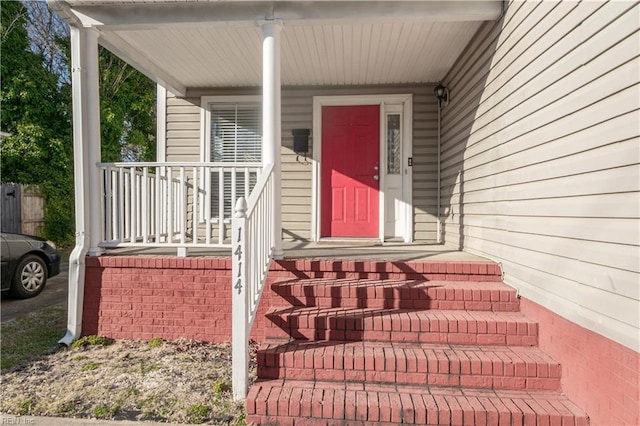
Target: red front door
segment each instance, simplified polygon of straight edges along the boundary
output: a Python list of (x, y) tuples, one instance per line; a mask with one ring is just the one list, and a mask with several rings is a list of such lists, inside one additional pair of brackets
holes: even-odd
[(321, 190), (321, 237), (355, 237), (374, 238), (379, 237), (379, 106), (323, 106), (322, 111)]

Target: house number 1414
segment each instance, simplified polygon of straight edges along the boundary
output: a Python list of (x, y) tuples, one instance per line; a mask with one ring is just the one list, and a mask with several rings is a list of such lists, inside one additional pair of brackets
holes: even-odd
[(235, 286), (234, 284), (234, 289), (237, 289), (238, 294), (242, 294), (241, 293), (243, 287), (242, 282), (242, 238), (241, 239), (242, 228), (238, 228), (238, 237), (237, 242), (238, 244), (236, 250), (234, 251), (234, 255), (237, 256), (238, 265), (237, 276), (237, 280)]

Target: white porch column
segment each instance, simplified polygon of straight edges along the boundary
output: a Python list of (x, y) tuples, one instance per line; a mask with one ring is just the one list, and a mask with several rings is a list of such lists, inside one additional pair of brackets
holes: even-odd
[(99, 255), (101, 250), (98, 246), (101, 236), (101, 222), (100, 177), (96, 163), (100, 161), (100, 128), (98, 70), (98, 34), (96, 30), (70, 26), (71, 44), (73, 135), (75, 201), (76, 245), (70, 256), (69, 263), (69, 284), (67, 333), (59, 342), (68, 345), (81, 336), (85, 271), (85, 257), (88, 253), (92, 255)]
[(280, 32), (283, 24), (279, 21), (268, 21), (262, 24), (263, 38), (263, 148), (263, 164), (273, 164), (274, 182), (273, 214), (274, 220), (273, 228), (275, 245), (274, 250), (274, 258), (282, 258), (281, 217), (281, 96), (280, 61)]
[(156, 135), (156, 162), (166, 162), (166, 122), (167, 118), (166, 114), (167, 108), (167, 90), (162, 84), (156, 84), (156, 120), (157, 124)]
[(83, 76), (85, 81), (86, 92), (86, 111), (85, 122), (81, 125), (87, 128), (87, 138), (82, 142), (88, 149), (88, 163), (89, 226), (89, 240), (90, 244), (88, 254), (93, 257), (102, 254), (104, 250), (97, 246), (103, 240), (102, 206), (102, 196), (100, 171), (97, 165), (101, 160), (101, 139), (100, 116), (98, 33), (95, 29), (84, 29), (86, 39), (85, 50), (82, 61), (86, 71)]

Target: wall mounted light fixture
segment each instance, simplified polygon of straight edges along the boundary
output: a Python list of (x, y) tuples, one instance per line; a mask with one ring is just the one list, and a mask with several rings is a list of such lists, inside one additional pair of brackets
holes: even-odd
[(441, 83), (439, 82), (434, 88), (434, 93), (439, 102), (440, 109), (441, 108), (445, 106), (449, 103), (450, 96), (449, 89)]

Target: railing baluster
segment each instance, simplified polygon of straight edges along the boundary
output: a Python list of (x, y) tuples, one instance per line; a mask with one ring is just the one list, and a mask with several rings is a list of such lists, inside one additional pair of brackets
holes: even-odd
[(224, 169), (220, 168), (218, 172), (218, 209), (218, 230), (219, 234), (218, 239), (221, 245), (224, 241), (224, 235), (225, 231), (224, 224), (224, 202), (225, 204), (224, 195)]
[(185, 178), (185, 168), (180, 166), (180, 196), (181, 200), (180, 225), (180, 242), (184, 244), (186, 240), (187, 223), (186, 223), (188, 211), (187, 210), (187, 188)]
[(116, 240), (118, 244), (124, 241), (124, 223), (125, 203), (124, 196), (125, 198), (124, 187), (124, 168), (117, 168), (118, 178), (118, 227)]
[(212, 189), (211, 184), (211, 168), (207, 165), (204, 170), (204, 176), (203, 185), (205, 193), (204, 201), (204, 211), (205, 233), (205, 241), (207, 245), (211, 244), (212, 233), (211, 212), (211, 193)]
[(148, 238), (149, 230), (149, 223), (148, 201), (149, 197), (148, 180), (148, 168), (143, 166), (142, 171), (142, 189), (140, 194), (141, 202), (142, 233), (142, 240), (145, 244), (149, 242)]
[(198, 238), (198, 233), (199, 219), (198, 214), (199, 204), (199, 191), (198, 174), (197, 169), (195, 166), (193, 169), (193, 187), (192, 192), (193, 196), (192, 217), (192, 242), (197, 244)]
[(167, 243), (173, 243), (174, 219), (174, 213), (173, 198), (173, 184), (174, 186), (172, 168), (167, 166), (167, 231)]
[(142, 224), (142, 204), (141, 193), (143, 190), (143, 184), (142, 179), (140, 173), (136, 171), (136, 206), (136, 241), (142, 237), (144, 230)]
[(104, 234), (106, 239), (111, 240), (111, 223), (112, 210), (111, 206), (112, 202), (111, 193), (111, 179), (110, 168), (108, 167), (104, 169), (102, 174), (101, 172), (101, 185), (104, 189), (103, 209), (101, 210), (105, 213)]
[(163, 204), (162, 213), (162, 234), (161, 241), (168, 244), (169, 226), (169, 213), (170, 209), (169, 198), (169, 193), (171, 181), (167, 173), (167, 168), (163, 166), (162, 171), (163, 175), (162, 188), (162, 206)]
[(130, 243), (136, 243), (137, 228), (136, 230), (137, 220), (137, 198), (136, 194), (137, 192), (136, 185), (137, 183), (136, 168), (131, 166), (130, 171), (130, 182), (131, 188), (130, 192), (131, 198), (130, 215)]
[[(117, 230), (117, 212), (118, 208), (117, 199), (117, 169), (109, 167), (108, 172), (110, 179), (109, 185), (110, 199), (108, 206), (110, 210), (110, 229), (108, 233), (106, 227), (105, 225), (105, 230), (104, 239), (114, 241)], [(106, 217), (105, 220), (106, 223)]]
[(160, 243), (161, 233), (161, 214), (162, 208), (161, 185), (161, 170), (158, 168), (156, 168), (155, 175), (155, 201), (154, 205), (155, 213), (155, 241)]

